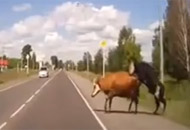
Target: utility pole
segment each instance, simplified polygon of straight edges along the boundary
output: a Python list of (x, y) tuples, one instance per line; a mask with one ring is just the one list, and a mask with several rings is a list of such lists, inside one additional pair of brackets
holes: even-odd
[(103, 48), (103, 77), (105, 77), (105, 48)]
[(89, 74), (89, 54), (90, 53), (86, 52), (87, 64), (87, 71)]
[(162, 22), (163, 24), (162, 17), (162, 10), (161, 1), (159, 5), (160, 11), (159, 10), (160, 14), (160, 77), (162, 84), (164, 81), (164, 55), (163, 52), (164, 54), (163, 49), (163, 34), (162, 25), (163, 27)]
[(29, 54), (26, 55), (27, 63), (27, 75), (29, 75)]
[(19, 63), (17, 61), (17, 73), (19, 73)]
[(105, 49), (107, 45), (107, 42), (105, 40), (100, 43), (103, 53), (102, 51), (103, 55), (102, 53), (103, 59), (103, 70), (102, 68), (103, 73), (102, 71), (103, 77), (105, 77)]

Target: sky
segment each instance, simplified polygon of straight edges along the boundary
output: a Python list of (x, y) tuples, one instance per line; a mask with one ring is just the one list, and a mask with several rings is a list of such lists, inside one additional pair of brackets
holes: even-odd
[(136, 37), (137, 43), (141, 45), (143, 60), (150, 62), (151, 61), (152, 43), (152, 38), (154, 34), (154, 29), (158, 26), (160, 17), (164, 14), (167, 4), (166, 0), (81, 0), (77, 1), (71, 0), (69, 1), (59, 0), (0, 0), (0, 55), (2, 55), (3, 50), (8, 57), (20, 57), (22, 47), (26, 44), (31, 44), (33, 49), (37, 55), (37, 60), (49, 60), (50, 55), (56, 55), (64, 61), (70, 59), (77, 61), (82, 58), (83, 53), (86, 51), (90, 51), (93, 56), (100, 47), (99, 43), (103, 40), (106, 40), (108, 44), (106, 52), (117, 45), (117, 41), (119, 34), (119, 30), (124, 26), (132, 28)]

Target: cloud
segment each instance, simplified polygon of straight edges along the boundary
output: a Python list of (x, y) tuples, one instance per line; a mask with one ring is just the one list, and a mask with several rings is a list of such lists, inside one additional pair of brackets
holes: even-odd
[(152, 48), (153, 50), (152, 41), (154, 33), (154, 30), (150, 29), (151, 28), (147, 29), (139, 29), (137, 28), (133, 30), (134, 35), (135, 33), (137, 43), (141, 45), (141, 55), (143, 56), (143, 60), (146, 61), (151, 62), (152, 60)]
[[(90, 51), (93, 56), (100, 47), (100, 42), (105, 39), (108, 43), (108, 47), (106, 51), (111, 47), (116, 46), (120, 30), (124, 25), (128, 27), (129, 23), (130, 16), (130, 12), (123, 12), (117, 9), (113, 5), (103, 6), (98, 8), (91, 4), (82, 4), (78, 3), (66, 2), (56, 7), (48, 14), (43, 16), (39, 15), (30, 16), (15, 23), (9, 28), (5, 30), (0, 30), (0, 44), (7, 44), (7, 46), (11, 46), (12, 48), (5, 50), (9, 56), (20, 57), (20, 52), (22, 48), (25, 44), (31, 44), (34, 51), (36, 52), (38, 61), (44, 59), (48, 61), (51, 55), (57, 55), (59, 58), (64, 60), (71, 59), (75, 61), (79, 60), (82, 56), (84, 51)], [(143, 29), (137, 28), (133, 29), (133, 33), (135, 34), (137, 42), (141, 45), (142, 49), (142, 54), (145, 61), (151, 61), (152, 42), (152, 38), (154, 33), (153, 30), (157, 25), (157, 20), (154, 23), (147, 27), (147, 29)]]
[[(123, 12), (117, 9), (111, 5), (98, 8), (91, 4), (84, 4), (68, 2), (62, 4), (58, 6), (48, 14), (44, 16), (40, 15), (36, 15), (28, 17), (19, 21), (15, 23), (8, 29), (0, 31), (0, 42), (7, 45), (12, 47), (6, 50), (6, 51), (9, 56), (20, 57), (20, 52), (22, 48), (25, 44), (31, 44), (34, 51), (36, 52), (38, 61), (43, 59), (48, 60), (51, 55), (58, 55), (58, 57), (64, 60), (68, 59), (72, 59), (75, 61), (79, 60), (82, 56), (84, 51), (90, 51), (93, 56), (100, 47), (99, 43), (103, 40), (107, 40), (108, 44), (108, 48), (112, 47), (117, 45), (117, 41), (119, 34), (120, 29), (125, 25), (129, 26), (130, 12)], [(152, 41), (153, 34), (154, 34), (153, 30), (158, 24), (157, 20), (145, 29), (135, 28), (133, 31), (137, 39), (137, 43), (141, 45), (142, 49), (142, 54), (145, 61), (151, 61)]]
[[(99, 43), (103, 40), (107, 40), (110, 47), (116, 44), (116, 40), (118, 37), (118, 33), (122, 26), (125, 25), (127, 26), (129, 23), (130, 13), (117, 10), (113, 5), (103, 6), (98, 8), (91, 4), (83, 4), (75, 2), (66, 2), (56, 7), (48, 14), (44, 16), (38, 15), (30, 16), (15, 23), (8, 29), (0, 31), (0, 37), (1, 43), (8, 44), (12, 44), (13, 48), (18, 48), (11, 51), (10, 56), (15, 56), (20, 57), (20, 52), (22, 47), (26, 44), (31, 44), (33, 48), (37, 53), (37, 57), (45, 57), (45, 59), (49, 59), (50, 55), (56, 54), (61, 58), (71, 58), (76, 61), (81, 55), (82, 57), (83, 52), (88, 50), (94, 54), (100, 48)], [(14, 7), (14, 11), (23, 11), (32, 8), (30, 4), (22, 4)], [(19, 42), (23, 40), (25, 42)]]
[[(92, 4), (83, 4), (75, 2), (66, 2), (56, 7), (48, 14), (43, 16), (39, 15), (30, 16), (15, 23), (8, 29), (0, 31), (0, 44), (2, 43), (6, 44), (14, 49), (7, 50), (10, 56), (15, 56), (20, 57), (20, 52), (22, 48), (25, 44), (31, 44), (34, 51), (36, 52), (38, 60), (44, 59), (47, 60), (49, 59), (51, 55), (58, 55), (59, 58), (64, 60), (71, 59), (75, 61), (79, 60), (82, 56), (84, 51), (90, 51), (93, 56), (100, 47), (100, 42), (105, 39), (108, 43), (108, 48), (112, 47), (117, 45), (117, 41), (119, 34), (120, 30), (124, 25), (128, 27), (129, 23), (130, 16), (130, 12), (123, 12), (115, 8), (113, 5), (103, 6), (99, 8), (96, 7)], [(159, 21), (155, 21), (147, 27), (147, 29), (134, 28), (133, 31), (136, 37), (137, 43), (141, 45), (143, 58), (146, 61), (151, 61), (152, 44), (152, 40), (154, 33), (154, 29), (159, 25)]]
[(12, 9), (14, 12), (21, 12), (26, 11), (32, 9), (32, 8), (31, 4), (27, 3), (23, 3), (23, 4), (13, 6)]
[(152, 30), (157, 29), (155, 28), (159, 27), (160, 22), (159, 21), (155, 21), (155, 22), (149, 25), (149, 29)]

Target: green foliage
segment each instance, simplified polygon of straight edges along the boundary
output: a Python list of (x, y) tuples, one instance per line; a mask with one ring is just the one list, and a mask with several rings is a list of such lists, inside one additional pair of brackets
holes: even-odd
[(119, 70), (119, 66), (118, 62), (119, 64), (119, 59), (118, 50), (115, 48), (111, 49), (110, 48), (108, 55), (108, 67), (109, 71), (114, 72)]
[(8, 60), (9, 64), (8, 68), (12, 69), (13, 68), (17, 68), (17, 64), (20, 64), (21, 60), (17, 58), (9, 58)]
[(85, 67), (86, 69), (84, 61), (83, 60), (79, 60), (81, 61), (78, 61), (77, 66), (78, 71), (85, 71), (86, 70)]
[(120, 31), (119, 35), (118, 44), (117, 50), (118, 56), (119, 61), (118, 59), (119, 70), (125, 70), (126, 68), (125, 69), (123, 65), (124, 63), (125, 59), (124, 52), (125, 54), (124, 50), (125, 52), (124, 47), (124, 43), (126, 42), (123, 42), (129, 40), (132, 35), (132, 29), (131, 28), (127, 28), (124, 26)]
[[(166, 18), (163, 30), (163, 35), (164, 55), (164, 59), (165, 73), (170, 74), (170, 75), (178, 80), (188, 79), (188, 74), (185, 61), (186, 57), (184, 49), (184, 42), (182, 36), (184, 35), (182, 27), (185, 26), (180, 23), (182, 18), (184, 16), (179, 10), (181, 7), (180, 1), (176, 0), (168, 0), (168, 6), (166, 12)], [(158, 71), (160, 67), (160, 57), (159, 32), (159, 28), (158, 28), (156, 29), (155, 30), (155, 35), (153, 41), (153, 47), (154, 47), (152, 55), (153, 63), (154, 66)], [(189, 40), (188, 42), (190, 42), (190, 23), (188, 21), (187, 23), (187, 27), (189, 28), (187, 40), (188, 38)], [(189, 45), (189, 55), (190, 53), (190, 43)], [(189, 19), (190, 21), (190, 17), (186, 17)], [(184, 13), (185, 15), (185, 10)]]
[(140, 53), (141, 52), (141, 48), (140, 45), (135, 44), (135, 40), (133, 39), (129, 40), (124, 43), (124, 61), (123, 68), (127, 68), (125, 69), (129, 68), (129, 65), (130, 61), (134, 61), (136, 63), (140, 62), (142, 59), (142, 57)]
[[(132, 29), (131, 28), (127, 28), (124, 26), (121, 30), (119, 36), (118, 42), (118, 46), (109, 50), (108, 55), (107, 63), (109, 63), (106, 66), (106, 70), (114, 72), (116, 71), (127, 70), (128, 66), (130, 60), (137, 62), (141, 61), (142, 59), (140, 52), (141, 52), (141, 47), (135, 43), (135, 37), (132, 33)], [(94, 72), (97, 73), (101, 73), (102, 71), (102, 61), (103, 59), (102, 54), (102, 50), (99, 50), (95, 56), (94, 68)]]
[(64, 63), (66, 70), (75, 70), (76, 68), (75, 64), (72, 60), (68, 60)]
[[(166, 23), (166, 29), (168, 32), (168, 42), (167, 46), (169, 53), (172, 65), (174, 69), (172, 69), (176, 72), (171, 72), (172, 76), (178, 79), (179, 80), (188, 78), (188, 71), (187, 64), (188, 64), (190, 65), (190, 62), (188, 63), (187, 62), (187, 57), (189, 60), (190, 60), (190, 57), (188, 58), (188, 56), (186, 53), (186, 48), (189, 55), (190, 53), (190, 43), (189, 45), (187, 40), (187, 45), (188, 49), (187, 50), (186, 45), (185, 37), (188, 41), (188, 29), (190, 16), (188, 14), (186, 6), (186, 0), (169, 0), (168, 3), (168, 7), (166, 12), (167, 16)], [(184, 73), (179, 75), (180, 71)]]
[(54, 64), (55, 69), (58, 68), (58, 60), (57, 56), (53, 55), (55, 56), (51, 56), (51, 61), (53, 66)]
[(103, 53), (102, 49), (99, 49), (95, 56), (94, 65), (94, 72), (97, 73), (102, 73), (103, 59)]
[(29, 55), (31, 54), (29, 53), (33, 50), (32, 49), (31, 45), (28, 44), (26, 45), (22, 48), (21, 56), (22, 54), (23, 62), (23, 66), (27, 64), (26, 61), (27, 63), (26, 56)]
[(8, 58), (6, 57), (8, 56), (4, 55), (1, 57), (5, 60)]
[(62, 69), (64, 67), (63, 62), (64, 61), (60, 60), (58, 62), (58, 68)]
[(29, 63), (31, 63), (31, 67), (32, 69), (36, 69), (36, 55), (37, 54), (33, 53), (31, 58), (31, 62)]
[[(92, 62), (92, 57), (90, 53), (89, 52), (85, 52), (83, 56), (83, 69), (86, 70), (87, 70), (87, 64), (89, 64), (89, 71), (92, 71), (93, 67)], [(88, 62), (87, 63), (87, 61), (88, 61)]]
[(152, 60), (154, 68), (158, 71), (159, 69), (160, 71), (160, 46), (157, 44), (154, 48), (152, 54)]
[(45, 63), (45, 67), (46, 66), (49, 68), (51, 66), (49, 62), (47, 60)]

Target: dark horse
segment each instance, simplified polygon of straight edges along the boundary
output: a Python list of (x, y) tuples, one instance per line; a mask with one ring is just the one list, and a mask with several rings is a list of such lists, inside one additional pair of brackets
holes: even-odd
[(165, 88), (163, 84), (159, 81), (158, 75), (155, 70), (152, 66), (145, 62), (135, 63), (131, 62), (130, 67), (130, 73), (133, 74), (137, 75), (137, 76), (141, 82), (147, 86), (150, 93), (154, 95), (156, 106), (156, 110), (155, 108), (154, 114), (156, 114), (159, 108), (161, 102), (164, 106), (163, 110), (163, 114), (166, 108), (166, 99), (164, 98), (165, 92)]

